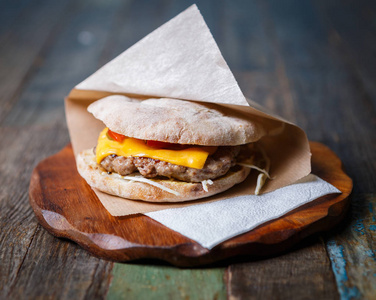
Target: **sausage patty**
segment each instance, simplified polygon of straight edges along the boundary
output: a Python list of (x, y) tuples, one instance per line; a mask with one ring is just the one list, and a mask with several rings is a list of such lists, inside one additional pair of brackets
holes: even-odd
[(145, 178), (152, 178), (158, 176), (162, 176), (176, 179), (188, 182), (199, 182), (210, 179), (214, 179), (227, 173), (231, 167), (236, 164), (236, 158), (243, 146), (223, 146), (218, 148), (216, 152), (208, 157), (204, 166), (202, 169), (198, 169), (172, 164), (167, 162), (144, 157), (127, 157), (112, 155), (108, 156), (101, 161), (101, 166), (109, 172), (115, 172), (124, 176), (132, 173), (138, 170)]

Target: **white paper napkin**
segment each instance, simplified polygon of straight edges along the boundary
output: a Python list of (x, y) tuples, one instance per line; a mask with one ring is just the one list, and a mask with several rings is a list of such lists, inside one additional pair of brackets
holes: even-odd
[(173, 230), (180, 233), (189, 238), (196, 241), (204, 247), (210, 249), (222, 242), (237, 235), (247, 232), (263, 223), (282, 216), (300, 206), (328, 194), (337, 193), (341, 193), (338, 189), (315, 175), (311, 174), (293, 184), (269, 193), (258, 196), (251, 195), (247, 196), (242, 196), (204, 204), (200, 204), (181, 208), (168, 209), (144, 214)]

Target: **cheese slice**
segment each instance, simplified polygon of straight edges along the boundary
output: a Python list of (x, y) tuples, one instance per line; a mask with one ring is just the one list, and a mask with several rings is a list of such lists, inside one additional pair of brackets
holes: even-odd
[(201, 169), (204, 167), (207, 157), (216, 151), (217, 147), (207, 146), (194, 146), (184, 149), (177, 150), (165, 149), (160, 149), (148, 146), (145, 141), (138, 139), (127, 137), (121, 142), (109, 139), (107, 135), (108, 128), (106, 128), (99, 134), (98, 143), (96, 149), (96, 158), (98, 165), (106, 156), (113, 154), (126, 157), (132, 156), (135, 157), (145, 157), (168, 162), (174, 164), (192, 168)]

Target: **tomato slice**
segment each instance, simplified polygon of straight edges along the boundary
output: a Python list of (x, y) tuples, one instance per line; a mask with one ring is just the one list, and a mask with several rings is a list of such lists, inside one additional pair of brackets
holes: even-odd
[(108, 128), (107, 135), (110, 139), (111, 139), (121, 143), (122, 142), (123, 142), (126, 137), (126, 136), (123, 135), (112, 131), (109, 129)]

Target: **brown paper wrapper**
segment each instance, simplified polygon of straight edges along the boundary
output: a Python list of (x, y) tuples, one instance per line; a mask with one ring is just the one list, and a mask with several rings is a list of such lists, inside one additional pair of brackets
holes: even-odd
[[(302, 129), (278, 117), (265, 113), (256, 104), (246, 100), (218, 48), (197, 7), (193, 5), (182, 13), (163, 25), (114, 59), (78, 85), (71, 91), (65, 102), (67, 123), (75, 156), (83, 150), (95, 147), (99, 133), (105, 125), (87, 112), (87, 106), (94, 101), (109, 95), (120, 94), (139, 99), (168, 97), (203, 102), (213, 102), (228, 110), (233, 110), (264, 125), (268, 132), (259, 142), (271, 160), (270, 174), (273, 180), (268, 180), (261, 192), (265, 193), (292, 183), (310, 173), (310, 151), (307, 137)], [(245, 181), (225, 192), (205, 199), (181, 203), (151, 203), (120, 198), (106, 194), (94, 189), (99, 199), (109, 212), (115, 216), (143, 213), (195, 204), (206, 201), (214, 201), (253, 193), (256, 185), (255, 171)]]

